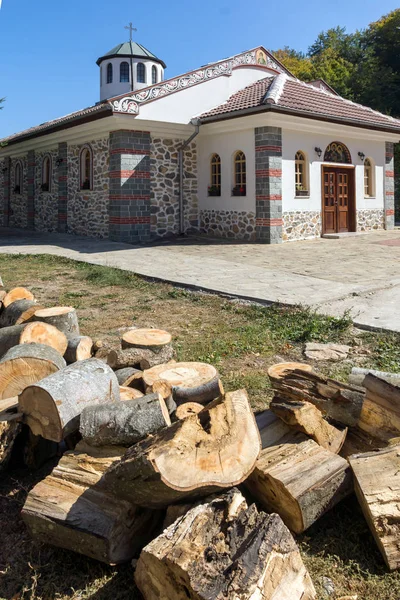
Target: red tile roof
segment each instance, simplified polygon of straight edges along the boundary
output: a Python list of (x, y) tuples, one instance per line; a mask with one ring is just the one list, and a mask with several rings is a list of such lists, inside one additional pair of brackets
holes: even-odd
[(261, 105), (264, 98), (275, 78), (271, 76), (256, 82), (240, 90), (231, 96), (228, 101), (214, 108), (200, 116), (201, 119), (207, 117), (225, 114)]

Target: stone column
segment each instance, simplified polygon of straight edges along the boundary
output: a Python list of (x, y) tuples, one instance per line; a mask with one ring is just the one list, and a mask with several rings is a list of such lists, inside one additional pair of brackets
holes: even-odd
[(384, 199), (385, 211), (385, 229), (389, 230), (394, 228), (395, 213), (394, 208), (394, 144), (391, 142), (386, 142), (385, 147), (385, 195)]
[(282, 243), (282, 129), (275, 127), (261, 127), (255, 129), (256, 209), (256, 241), (273, 244)]
[(35, 228), (35, 169), (36, 165), (35, 158), (35, 150), (30, 150), (32, 151), (28, 151), (27, 158), (27, 228), (34, 230)]
[(117, 241), (129, 243), (142, 243), (150, 241), (150, 132), (119, 130), (110, 133), (110, 197), (109, 208), (110, 230), (110, 239)]
[(58, 228), (58, 232), (63, 233), (67, 231), (67, 214), (68, 192), (68, 146), (66, 142), (58, 143), (58, 159), (62, 161), (58, 167)]
[(11, 191), (11, 158), (7, 156), (8, 157), (4, 157), (4, 178), (3, 182), (4, 188), (4, 225), (5, 227), (9, 226), (10, 211), (11, 209), (10, 205)]

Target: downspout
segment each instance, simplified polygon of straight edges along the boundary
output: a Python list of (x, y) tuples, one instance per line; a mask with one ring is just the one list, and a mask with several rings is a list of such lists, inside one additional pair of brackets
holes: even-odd
[(179, 172), (179, 235), (185, 235), (184, 218), (184, 197), (183, 193), (184, 173), (184, 151), (196, 136), (198, 135), (200, 127), (200, 119), (192, 119), (191, 124), (195, 126), (195, 130), (193, 134), (178, 148)]

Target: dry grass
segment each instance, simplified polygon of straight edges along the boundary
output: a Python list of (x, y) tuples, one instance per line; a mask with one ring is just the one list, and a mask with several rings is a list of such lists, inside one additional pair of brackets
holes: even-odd
[[(215, 296), (189, 292), (166, 284), (152, 283), (118, 270), (88, 265), (48, 256), (24, 257), (1, 255), (0, 272), (7, 286), (24, 285), (33, 290), (39, 301), (47, 305), (70, 304), (77, 308), (83, 333), (99, 339), (116, 337), (118, 328), (134, 323), (168, 329), (172, 334), (179, 359), (211, 361), (218, 367), (227, 389), (247, 387), (254, 409), (264, 408), (271, 397), (266, 371), (268, 366), (279, 360), (301, 360), (304, 341), (341, 341), (355, 346), (352, 359), (339, 365), (319, 364), (317, 368), (338, 378), (345, 378), (354, 363), (383, 368), (400, 369), (400, 336), (381, 334), (363, 334), (356, 337), (346, 316), (341, 319), (322, 317), (303, 309), (283, 309), (259, 307), (232, 302)], [(19, 515), (28, 491), (52, 466), (48, 465), (42, 472), (33, 474), (23, 471), (10, 471), (0, 482), (0, 597), (5, 599), (116, 600), (140, 598), (134, 587), (131, 566), (110, 568), (82, 556), (33, 542), (27, 534)], [(388, 574), (355, 500), (351, 498), (332, 510), (299, 539), (302, 552), (322, 600), (326, 598), (321, 577), (329, 577), (335, 583), (336, 593), (333, 598), (357, 593), (360, 600), (400, 600), (400, 575)]]

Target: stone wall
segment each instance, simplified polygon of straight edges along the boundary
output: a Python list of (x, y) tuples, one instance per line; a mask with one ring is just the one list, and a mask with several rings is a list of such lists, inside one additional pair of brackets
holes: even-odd
[[(184, 140), (152, 138), (151, 143), (150, 175), (151, 179), (151, 234), (153, 238), (179, 234), (179, 169), (178, 150)], [(197, 232), (199, 227), (198, 206), (197, 155), (197, 144), (194, 140), (184, 152), (184, 184), (183, 188), (184, 210), (184, 227), (186, 232)]]
[(260, 127), (254, 129), (255, 137), (256, 200), (256, 225), (257, 241), (274, 244), (282, 242), (282, 129), (277, 127)]
[(5, 161), (4, 159), (0, 159), (0, 226), (4, 226), (4, 217), (5, 203), (4, 199), (5, 197), (4, 192), (4, 188), (5, 172), (4, 174), (3, 170), (5, 167)]
[[(26, 228), (28, 224), (28, 194), (27, 165), (27, 155), (18, 157), (11, 159), (10, 186), (10, 202), (9, 225), (11, 227)], [(18, 162), (21, 163), (23, 171), (23, 184), (21, 193), (16, 193), (14, 189), (16, 185), (15, 176), (15, 167)]]
[(394, 176), (394, 144), (391, 142), (386, 142), (385, 147), (385, 195), (384, 199), (385, 209), (385, 228), (389, 230), (394, 229), (395, 223), (395, 210), (394, 201), (395, 197)]
[[(58, 151), (56, 148), (49, 151), (35, 153), (35, 182), (34, 205), (34, 224), (35, 230), (43, 232), (57, 232), (58, 196), (58, 182), (56, 161), (58, 156)], [(41, 190), (42, 182), (42, 171), (43, 161), (46, 155), (51, 155), (51, 182), (50, 191), (46, 192)]]
[(309, 239), (320, 237), (322, 229), (321, 213), (316, 211), (296, 211), (292, 212), (287, 212), (283, 213), (283, 224), (282, 233), (283, 241), (289, 241)]
[(385, 229), (385, 214), (384, 210), (378, 209), (371, 209), (367, 210), (357, 210), (357, 231), (368, 231), (381, 229)]
[(256, 239), (256, 217), (254, 212), (225, 211), (213, 210), (202, 210), (200, 213), (200, 232), (207, 235), (224, 238), (239, 239), (253, 241)]
[[(107, 138), (89, 142), (93, 152), (93, 190), (80, 190), (80, 153), (83, 145), (72, 145), (68, 147), (68, 193), (67, 216), (67, 229), (68, 233), (90, 237), (107, 238), (109, 234), (109, 142)], [(56, 207), (59, 202), (57, 197)]]

